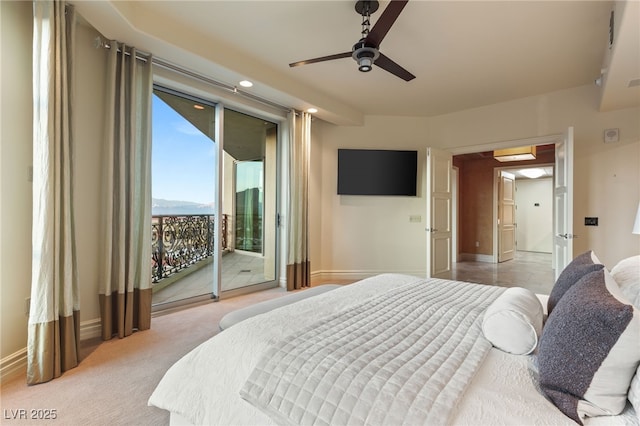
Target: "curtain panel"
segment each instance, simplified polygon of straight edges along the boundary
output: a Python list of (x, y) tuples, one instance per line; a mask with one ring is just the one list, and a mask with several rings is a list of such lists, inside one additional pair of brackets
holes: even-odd
[(27, 357), (27, 383), (31, 385), (48, 381), (60, 376), (63, 372), (77, 366), (79, 361), (79, 298), (75, 240), (73, 204), (73, 171), (74, 167), (72, 126), (73, 78), (72, 74), (76, 15), (73, 7), (58, 1), (33, 1), (33, 206), (32, 229), (32, 276), (30, 312), (28, 326)]
[(106, 341), (114, 336), (122, 337), (129, 336), (135, 330), (149, 330), (151, 319), (151, 127), (152, 63), (151, 57), (140, 58), (136, 50), (111, 40), (107, 66), (107, 111), (103, 161), (104, 167), (104, 190), (105, 198), (102, 240), (104, 244), (99, 300), (101, 312), (102, 338)]
[(309, 234), (309, 216), (308, 212), (309, 194), (310, 143), (311, 115), (305, 112), (298, 113), (291, 111), (288, 116), (289, 122), (289, 147), (288, 166), (289, 176), (288, 199), (288, 234), (286, 277), (287, 289), (289, 291), (310, 286)]

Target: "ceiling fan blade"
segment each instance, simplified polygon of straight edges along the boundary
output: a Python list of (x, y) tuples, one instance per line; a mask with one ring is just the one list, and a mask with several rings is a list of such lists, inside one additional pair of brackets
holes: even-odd
[(346, 58), (348, 57), (352, 57), (352, 51), (321, 57), (300, 61), (288, 64), (290, 67), (294, 67), (309, 64), (338, 59)]
[(366, 37), (366, 42), (368, 45), (372, 45), (379, 49), (380, 44), (402, 11), (408, 1), (409, 0), (391, 0), (374, 26)]
[(374, 63), (377, 66), (406, 81), (409, 81), (415, 78), (415, 76), (405, 69), (383, 54), (381, 52), (379, 56)]

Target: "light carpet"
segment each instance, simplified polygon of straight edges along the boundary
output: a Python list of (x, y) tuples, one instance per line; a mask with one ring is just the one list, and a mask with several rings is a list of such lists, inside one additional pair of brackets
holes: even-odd
[[(169, 415), (166, 411), (147, 406), (149, 396), (168, 368), (186, 353), (217, 333), (219, 320), (228, 312), (264, 300), (285, 295), (286, 291), (276, 288), (191, 308), (153, 318), (150, 330), (135, 333), (124, 339), (117, 338), (104, 342), (98, 340), (83, 342), (82, 360), (78, 367), (66, 372), (60, 377), (49, 382), (33, 386), (26, 386), (26, 377), (20, 376), (2, 384), (0, 393), (1, 425), (50, 425), (169, 425)], [(55, 410), (55, 419), (45, 420), (31, 419), (32, 410), (42, 410), (39, 414), (45, 414), (47, 410)], [(27, 418), (20, 418), (24, 412)], [(215, 363), (210, 366), (215, 369)]]

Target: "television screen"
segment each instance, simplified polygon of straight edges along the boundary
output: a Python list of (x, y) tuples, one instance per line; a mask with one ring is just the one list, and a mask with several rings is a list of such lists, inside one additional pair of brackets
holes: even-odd
[(417, 151), (383, 150), (338, 149), (338, 195), (391, 195), (416, 196), (417, 186)]

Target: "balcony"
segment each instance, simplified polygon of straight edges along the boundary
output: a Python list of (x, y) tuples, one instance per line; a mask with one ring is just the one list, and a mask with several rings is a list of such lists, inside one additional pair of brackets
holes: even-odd
[[(213, 255), (213, 243), (215, 224), (215, 215), (152, 215), (152, 283), (156, 284), (176, 274), (185, 269), (208, 260), (210, 262)], [(228, 215), (222, 215), (222, 249), (226, 250), (228, 246), (227, 232), (229, 219)]]
[[(153, 304), (165, 303), (211, 293), (213, 272), (215, 216), (210, 214), (192, 215), (152, 215), (152, 280)], [(265, 281), (265, 259), (261, 254), (234, 250), (232, 227), (231, 228), (232, 216), (222, 214), (222, 236), (221, 240), (222, 250), (222, 290), (229, 290)]]

